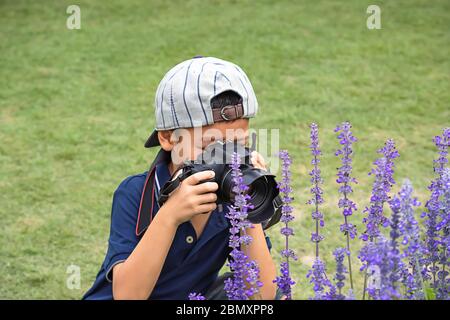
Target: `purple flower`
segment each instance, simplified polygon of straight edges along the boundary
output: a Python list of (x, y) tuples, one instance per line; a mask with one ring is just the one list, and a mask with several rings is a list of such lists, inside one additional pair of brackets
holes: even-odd
[[(313, 284), (313, 289), (315, 293), (314, 300), (326, 300), (331, 299), (335, 292), (335, 288), (327, 278), (326, 273), (325, 265), (317, 256), (313, 264), (311, 269), (310, 269), (305, 277), (310, 278), (310, 283)], [(327, 287), (329, 291), (326, 292)]]
[(438, 223), (438, 228), (443, 230), (443, 234), (441, 243), (443, 247), (443, 251), (450, 253), (450, 168), (446, 168), (442, 171), (441, 182), (442, 191), (441, 202), (442, 207), (441, 214), (441, 220), (439, 224)]
[(394, 168), (394, 159), (400, 156), (395, 147), (395, 142), (391, 139), (386, 141), (385, 146), (377, 151), (379, 153), (384, 155), (373, 162), (375, 166), (368, 175), (374, 175), (375, 179), (373, 184), (372, 193), (370, 200), (370, 207), (366, 207), (364, 211), (368, 216), (362, 220), (366, 225), (366, 230), (361, 238), (365, 241), (372, 239), (378, 236), (380, 232), (379, 227), (381, 226), (388, 227), (388, 220), (383, 214), (383, 206), (385, 202), (389, 200), (388, 192), (390, 192), (392, 185), (396, 183), (393, 178)]
[(323, 200), (322, 196), (323, 192), (320, 185), (323, 181), (320, 175), (321, 172), (318, 166), (320, 162), (319, 156), (322, 154), (319, 148), (318, 129), (317, 124), (313, 123), (310, 125), (311, 131), (310, 136), (311, 142), (310, 149), (313, 157), (311, 163), (313, 165), (313, 169), (310, 173), (311, 178), (310, 180), (312, 184), (311, 193), (313, 194), (313, 198), (306, 203), (311, 204), (315, 206), (312, 216), (316, 223), (316, 228), (315, 233), (312, 233), (311, 238), (312, 242), (316, 243), (316, 257), (320, 256), (319, 255), (319, 250), (318, 243), (323, 240), (323, 236), (319, 234), (319, 226), (322, 227), (324, 226), (323, 214), (319, 210), (319, 204), (323, 204)]
[(443, 195), (442, 196), (442, 204), (441, 226), (440, 226), (443, 230), (442, 244), (447, 252), (450, 252), (450, 240), (449, 236), (450, 226), (450, 168), (444, 168), (441, 178), (442, 184)]
[(450, 280), (449, 276), (450, 262), (449, 256), (450, 252), (450, 168), (446, 168), (442, 170), (441, 179), (442, 192), (441, 201), (442, 208), (441, 211), (441, 220), (437, 227), (442, 229), (441, 242), (440, 240), (441, 247), (440, 264), (442, 265), (442, 269), (438, 272), (439, 286), (437, 296), (439, 299), (446, 300), (450, 299)]
[[(310, 173), (312, 186), (311, 191), (313, 198), (306, 203), (314, 205), (314, 209), (312, 213), (312, 217), (315, 222), (315, 231), (311, 235), (311, 240), (315, 245), (315, 259), (312, 267), (307, 274), (307, 278), (310, 278), (310, 282), (314, 285), (313, 289), (315, 293), (314, 299), (332, 299), (336, 293), (336, 289), (327, 278), (324, 264), (319, 257), (319, 242), (325, 238), (319, 232), (319, 228), (324, 226), (323, 214), (319, 210), (319, 205), (324, 202), (322, 196), (323, 192), (320, 186), (323, 182), (321, 175), (320, 177), (321, 172), (319, 168), (320, 158), (321, 152), (319, 147), (318, 130), (317, 124), (313, 123), (310, 126), (311, 131), (310, 135), (311, 143), (310, 147), (312, 156), (312, 162), (313, 168)], [(329, 288), (326, 293), (325, 288)]]
[(346, 298), (346, 300), (356, 300), (355, 296), (352, 289), (349, 289), (348, 294)]
[[(336, 182), (341, 185), (339, 188), (339, 192), (343, 195), (338, 204), (339, 208), (343, 208), (343, 214), (345, 218), (352, 215), (353, 211), (357, 210), (356, 204), (347, 197), (353, 192), (353, 190), (350, 183), (358, 183), (356, 179), (351, 176), (352, 170), (352, 157), (353, 151), (352, 144), (358, 140), (353, 135), (351, 131), (351, 124), (348, 122), (344, 122), (335, 128), (335, 132), (339, 132), (338, 137), (340, 144), (342, 148), (337, 150), (334, 154), (341, 159), (342, 166), (338, 168), (337, 178)], [(348, 232), (352, 240), (356, 234), (356, 229), (353, 225), (349, 224), (345, 221), (344, 225), (341, 225), (341, 230)]]
[(338, 168), (337, 178), (336, 182), (340, 184), (339, 191), (343, 197), (339, 199), (338, 206), (343, 209), (344, 223), (340, 225), (340, 231), (343, 232), (347, 239), (348, 263), (351, 289), (353, 289), (353, 280), (350, 253), (350, 239), (348, 238), (354, 239), (357, 233), (356, 226), (348, 221), (349, 218), (357, 208), (356, 204), (348, 198), (353, 191), (351, 183), (358, 183), (356, 179), (351, 176), (352, 170), (352, 165), (353, 143), (358, 140), (353, 135), (351, 131), (352, 125), (348, 122), (344, 122), (335, 128), (335, 132), (339, 132), (338, 137), (341, 147), (335, 153), (341, 160), (342, 166)]
[[(231, 226), (229, 230), (230, 234), (229, 241), (229, 245), (232, 249), (230, 254), (231, 258), (228, 265), (233, 273), (233, 276), (225, 280), (225, 284), (224, 288), (227, 294), (228, 300), (247, 300), (254, 295), (259, 292), (259, 287), (263, 286), (259, 279), (259, 268), (256, 262), (251, 260), (241, 249), (241, 245), (249, 245), (252, 240), (250, 236), (245, 233), (246, 228), (253, 226), (247, 219), (248, 210), (253, 206), (247, 202), (251, 197), (247, 194), (248, 186), (244, 184), (241, 170), (240, 169), (240, 156), (235, 152), (232, 156), (232, 172), (234, 199), (234, 203), (230, 206), (229, 211), (226, 215), (230, 222)], [(241, 230), (243, 234), (240, 236)]]
[(277, 285), (281, 292), (286, 296), (286, 300), (291, 300), (292, 298), (292, 287), (295, 283), (290, 276), (289, 263), (285, 261), (280, 263), (280, 271), (281, 275), (276, 277), (275, 281), (273, 282), (278, 284)]
[(401, 242), (404, 248), (403, 253), (401, 257), (407, 259), (407, 265), (401, 271), (401, 277), (406, 289), (406, 297), (409, 299), (424, 299), (422, 271), (423, 269), (424, 255), (426, 251), (420, 238), (420, 229), (414, 214), (414, 207), (420, 206), (420, 202), (412, 196), (413, 190), (412, 186), (409, 180), (405, 179), (401, 188), (397, 195), (390, 201), (390, 205), (393, 212), (398, 212), (400, 216), (400, 222), (398, 226), (398, 230)]
[(439, 211), (439, 199), (441, 191), (438, 187), (436, 183), (432, 182), (429, 188), (431, 192), (430, 199), (426, 202), (425, 206), (427, 210), (425, 214), (425, 219), (426, 235), (425, 241), (427, 250), (426, 267), (427, 265), (425, 276), (428, 279), (432, 279), (433, 283), (433, 286), (436, 286), (436, 276), (439, 269), (437, 265), (440, 259), (439, 252), (439, 235), (437, 225), (438, 225)]
[(292, 189), (290, 185), (290, 180), (291, 174), (290, 170), (291, 160), (289, 154), (286, 150), (283, 150), (278, 154), (282, 161), (282, 181), (277, 185), (282, 195), (283, 202), (280, 221), (284, 223), (284, 227), (280, 229), (281, 234), (285, 236), (285, 248), (281, 253), (285, 261), (281, 263), (281, 275), (277, 277), (274, 281), (285, 296), (287, 300), (292, 300), (292, 294), (291, 287), (296, 283), (290, 278), (289, 263), (289, 258), (298, 259), (293, 250), (289, 249), (289, 236), (294, 235), (293, 229), (288, 226), (288, 223), (292, 221), (295, 217), (291, 214), (293, 209), (290, 204), (293, 199), (291, 196)]
[(198, 293), (199, 294), (195, 293), (190, 293), (188, 298), (190, 299), (188, 300), (206, 300), (205, 297)]
[(390, 252), (388, 253), (390, 261), (392, 267), (391, 272), (389, 277), (390, 285), (395, 292), (398, 292), (398, 285), (402, 275), (404, 273), (405, 267), (401, 259), (398, 241), (401, 235), (400, 231), (401, 215), (401, 206), (398, 206), (399, 202), (395, 199), (389, 201), (392, 213), (390, 221), (390, 237), (389, 248)]
[(448, 149), (450, 145), (450, 128), (444, 128), (443, 131), (442, 136), (435, 136), (433, 140), (433, 141), (438, 149), (438, 155), (439, 155), (437, 159), (433, 160), (434, 164), (434, 170), (437, 175), (442, 175), (442, 172), (446, 166), (448, 162)]
[(324, 236), (318, 233), (311, 233), (311, 241), (315, 243), (317, 243), (323, 240), (324, 238)]
[[(389, 225), (389, 221), (383, 214), (383, 204), (389, 200), (389, 193), (392, 186), (395, 182), (393, 178), (394, 168), (394, 161), (399, 155), (399, 154), (392, 139), (388, 139), (383, 148), (379, 149), (377, 152), (383, 156), (374, 161), (375, 167), (368, 173), (375, 176), (370, 201), (370, 206), (365, 208), (364, 212), (368, 214), (363, 220), (366, 226), (366, 229), (360, 237), (363, 241), (370, 241), (368, 245), (367, 243), (361, 250), (359, 257), (362, 263), (362, 270), (366, 269), (365, 278), (365, 285), (367, 285), (367, 278), (369, 274), (368, 267), (376, 255), (372, 254), (375, 249), (370, 243), (374, 241), (381, 235), (380, 230), (380, 226), (386, 227)], [(365, 297), (366, 289), (364, 286), (363, 291), (363, 300)], [(374, 292), (372, 289), (367, 291), (373, 296)]]
[(340, 231), (342, 232), (346, 235), (348, 234), (350, 238), (354, 238), (356, 234), (356, 226), (348, 222), (344, 222), (346, 223), (340, 225)]
[(345, 285), (344, 281), (346, 277), (345, 278), (345, 273), (347, 273), (347, 270), (344, 265), (344, 258), (350, 254), (346, 248), (338, 248), (332, 253), (335, 257), (336, 263), (336, 273), (334, 277), (335, 283), (336, 289), (337, 287), (338, 292), (336, 295), (336, 300), (341, 300), (345, 299), (345, 295), (342, 294), (342, 289)]
[[(448, 218), (449, 210), (445, 210), (444, 189), (445, 191), (445, 176), (448, 152), (448, 148), (450, 145), (450, 128), (444, 128), (442, 136), (436, 136), (433, 140), (438, 150), (438, 158), (433, 161), (433, 166), (436, 177), (431, 183), (428, 188), (431, 192), (430, 199), (425, 203), (426, 210), (421, 217), (425, 217), (426, 235), (425, 241), (428, 252), (426, 260), (426, 266), (425, 277), (432, 280), (432, 284), (433, 288), (437, 289), (439, 284), (439, 289), (437, 293), (437, 299), (443, 299), (448, 296), (448, 280), (446, 280), (448, 272), (444, 269), (449, 266), (448, 251), (446, 244), (450, 227)], [(443, 264), (441, 272), (438, 264)]]
[(396, 282), (392, 280), (399, 278), (399, 268), (396, 264), (398, 261), (398, 253), (392, 247), (392, 241), (390, 241), (381, 234), (374, 239), (366, 244), (360, 251), (360, 259), (366, 262), (367, 278), (367, 288), (364, 288), (374, 300), (388, 300), (401, 298)]

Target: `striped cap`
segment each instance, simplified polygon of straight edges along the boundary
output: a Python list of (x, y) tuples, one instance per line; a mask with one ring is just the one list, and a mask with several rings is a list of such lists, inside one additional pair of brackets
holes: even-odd
[(199, 127), (214, 124), (214, 118), (210, 102), (212, 98), (221, 93), (229, 90), (234, 91), (242, 97), (243, 118), (250, 118), (256, 116), (258, 104), (254, 91), (249, 79), (243, 70), (233, 63), (212, 57), (204, 57), (198, 56), (180, 63), (167, 72), (158, 86), (155, 99), (155, 109), (156, 127), (145, 144), (147, 148), (159, 145), (157, 131), (181, 128)]

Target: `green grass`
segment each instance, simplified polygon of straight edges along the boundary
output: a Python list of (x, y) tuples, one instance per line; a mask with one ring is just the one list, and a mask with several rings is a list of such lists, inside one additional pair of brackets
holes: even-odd
[[(422, 203), (427, 197), (426, 186), (432, 176), (432, 160), (435, 152), (431, 139), (449, 124), (450, 26), (449, 15), (450, 4), (447, 0), (428, 1), (424, 0), (376, 1), (382, 10), (382, 30), (366, 29), (366, 9), (373, 1), (231, 1), (226, 5), (221, 1), (77, 1), (81, 8), (81, 30), (67, 30), (65, 10), (73, 1), (2, 1), (0, 27), (0, 298), (77, 299), (90, 287), (104, 257), (107, 246), (112, 193), (123, 178), (146, 170), (156, 151), (143, 149), (143, 143), (154, 125), (152, 104), (157, 84), (167, 70), (178, 62), (199, 54), (219, 57), (238, 63), (250, 76), (260, 103), (260, 112), (252, 123), (255, 128), (280, 128), (280, 147), (290, 150), (293, 160), (296, 214), (296, 235), (291, 242), (301, 259), (291, 266), (296, 281), (295, 298), (307, 298), (312, 291), (305, 278), (313, 253), (313, 246), (308, 240), (313, 226), (309, 207), (304, 204), (309, 197), (309, 179), (308, 123), (318, 122), (324, 156), (322, 162), (325, 194), (326, 238), (321, 244), (321, 251), (331, 273), (334, 267), (331, 252), (335, 247), (344, 245), (344, 237), (337, 231), (342, 218), (335, 206), (338, 198), (334, 177), (338, 162), (333, 155), (337, 143), (332, 129), (339, 121), (350, 120), (359, 141), (355, 149), (355, 175), (360, 181), (353, 195), (360, 209), (351, 220), (361, 229), (362, 210), (367, 203), (372, 180), (367, 175), (378, 149), (388, 137), (395, 139), (401, 154), (395, 175), (397, 182), (409, 176)], [(66, 286), (66, 267), (73, 263), (81, 267), (81, 290), (69, 290)], [(278, 226), (270, 231), (277, 260), (282, 244)], [(357, 296), (360, 292), (362, 278), (357, 274)], [(359, 264), (354, 255), (354, 267)], [(356, 249), (358, 240), (351, 243)]]

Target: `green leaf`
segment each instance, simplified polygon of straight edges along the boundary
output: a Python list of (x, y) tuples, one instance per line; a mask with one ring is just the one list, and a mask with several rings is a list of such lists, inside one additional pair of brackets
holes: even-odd
[(426, 288), (425, 289), (425, 299), (428, 300), (436, 300), (436, 296), (435, 292), (433, 288), (428, 287)]

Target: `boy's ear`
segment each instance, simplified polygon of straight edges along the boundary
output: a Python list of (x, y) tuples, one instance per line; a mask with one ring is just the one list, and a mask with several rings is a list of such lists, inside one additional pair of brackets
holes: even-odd
[(173, 134), (173, 130), (165, 130), (161, 131), (158, 131), (158, 137), (161, 147), (166, 151), (171, 151), (173, 148), (176, 142), (174, 138), (175, 138)]

